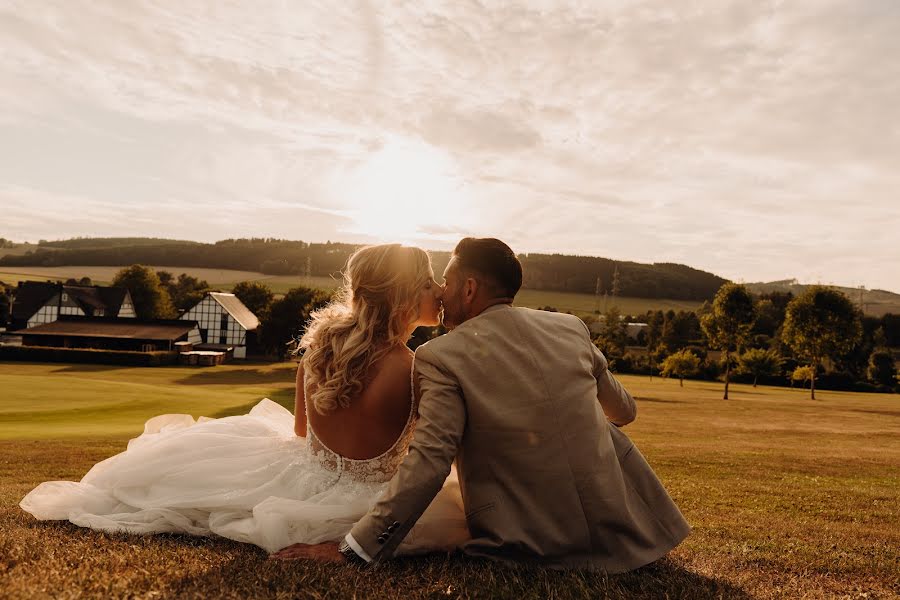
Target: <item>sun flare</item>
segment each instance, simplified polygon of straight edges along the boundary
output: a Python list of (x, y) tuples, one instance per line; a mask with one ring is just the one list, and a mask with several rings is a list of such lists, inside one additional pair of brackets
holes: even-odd
[(381, 241), (417, 243), (455, 238), (469, 226), (465, 208), (467, 203), (463, 180), (453, 159), (444, 152), (423, 142), (392, 140), (376, 151), (348, 177), (346, 199), (350, 204), (351, 227), (346, 231), (366, 235)]

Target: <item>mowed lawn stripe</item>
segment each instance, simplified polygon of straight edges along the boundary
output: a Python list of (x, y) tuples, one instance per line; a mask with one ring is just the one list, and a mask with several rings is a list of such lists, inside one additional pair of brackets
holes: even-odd
[[(75, 372), (67, 372), (58, 365), (0, 363), (0, 439), (64, 439), (68, 437), (134, 437), (141, 432), (145, 421), (160, 414), (173, 413), (215, 417), (244, 412), (265, 396), (292, 408), (293, 385), (283, 372), (273, 371), (269, 386), (251, 379), (231, 376), (236, 380), (231, 384), (213, 386), (185, 384), (179, 381), (195, 376), (208, 377), (195, 369), (181, 368), (154, 369), (142, 368), (111, 369), (74, 367)], [(228, 379), (230, 368), (224, 368), (218, 374)], [(293, 365), (285, 364), (286, 369), (292, 374)]]

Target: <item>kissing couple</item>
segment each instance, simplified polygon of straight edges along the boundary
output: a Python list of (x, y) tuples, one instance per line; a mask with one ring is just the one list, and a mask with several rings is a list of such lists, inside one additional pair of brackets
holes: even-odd
[[(125, 451), (95, 465), (79, 482), (44, 482), (28, 494), (19, 505), (40, 520), (64, 520), (96, 530), (221, 536), (261, 547), (279, 558), (381, 563), (395, 556), (459, 550), (470, 555), (512, 563), (624, 572), (657, 560), (688, 536), (689, 526), (640, 452), (620, 428), (635, 420), (636, 402), (612, 374), (583, 321), (575, 316), (512, 306), (522, 282), (522, 267), (514, 252), (498, 239), (465, 238), (456, 247), (439, 286), (425, 250), (393, 244), (365, 247), (352, 254), (345, 269), (345, 286), (328, 306), (314, 313), (301, 340), (294, 414), (269, 399), (262, 400), (248, 414), (217, 419), (170, 414), (151, 418)], [(405, 345), (417, 326), (437, 326), (442, 314), (447, 333), (411, 351)]]

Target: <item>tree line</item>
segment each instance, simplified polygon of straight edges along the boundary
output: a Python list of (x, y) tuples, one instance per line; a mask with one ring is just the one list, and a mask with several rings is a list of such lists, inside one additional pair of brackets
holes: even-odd
[[(681, 381), (693, 377), (724, 380), (724, 399), (728, 398), (730, 382), (735, 378), (754, 382), (777, 383), (787, 380), (809, 386), (814, 398), (817, 381), (824, 380), (829, 386), (870, 391), (892, 391), (897, 389), (897, 372), (892, 348), (900, 347), (900, 315), (864, 316), (842, 291), (814, 285), (795, 297), (790, 293), (775, 292), (753, 296), (744, 285), (726, 283), (718, 289), (712, 302), (706, 302), (696, 311), (648, 311), (645, 315), (625, 316), (614, 306), (602, 316), (606, 325), (593, 341), (607, 356), (614, 371), (676, 377)], [(266, 354), (282, 359), (295, 348), (312, 312), (330, 302), (333, 292), (299, 286), (277, 299), (271, 289), (261, 282), (247, 281), (236, 284), (231, 290), (260, 320), (259, 345)], [(210, 288), (207, 282), (185, 273), (177, 275), (137, 264), (118, 270), (111, 285), (129, 289), (138, 318), (175, 318), (196, 304)], [(16, 288), (0, 282), (0, 325), (4, 325)], [(417, 330), (409, 344), (412, 348), (445, 331), (441, 327)], [(647, 324), (634, 341), (627, 335), (627, 322), (641, 322)], [(92, 285), (89, 277), (66, 281), (74, 285)]]
[[(899, 392), (893, 348), (900, 347), (900, 315), (887, 314), (879, 318), (865, 316), (843, 292), (822, 286), (811, 286), (799, 295), (777, 292), (753, 296), (744, 285), (726, 283), (719, 289), (711, 303), (704, 303), (698, 311), (650, 311), (646, 315), (622, 317), (615, 307), (605, 314), (605, 326), (595, 342), (608, 357), (614, 370), (677, 377), (682, 385), (685, 378), (723, 379), (723, 398), (728, 400), (730, 383), (735, 377), (752, 382), (780, 383), (786, 381), (808, 385), (814, 399), (817, 381), (824, 380), (831, 387), (868, 391)], [(634, 345), (625, 332), (626, 321), (647, 323)]]
[[(44, 242), (35, 250), (19, 256), (0, 256), (0, 266), (43, 266), (161, 264), (179, 267), (230, 269), (253, 271), (274, 275), (331, 276), (341, 270), (358, 245), (332, 242), (316, 243), (267, 238), (229, 239), (210, 244), (140, 238), (81, 238), (72, 240)], [(529, 253), (520, 255), (524, 270), (524, 286), (530, 289), (651, 298), (667, 298), (683, 300), (709, 300), (726, 280), (715, 275), (683, 265), (668, 263), (646, 264), (595, 257)], [(432, 252), (435, 271), (441, 273), (449, 260), (449, 252)]]

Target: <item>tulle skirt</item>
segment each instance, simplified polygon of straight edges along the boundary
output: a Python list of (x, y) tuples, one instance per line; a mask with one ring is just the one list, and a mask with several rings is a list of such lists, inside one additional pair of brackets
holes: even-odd
[[(257, 545), (271, 553), (294, 543), (315, 543), (341, 540), (384, 492), (388, 484), (355, 481), (325, 468), (307, 451), (306, 439), (295, 436), (293, 414), (266, 398), (245, 415), (214, 419), (173, 414), (150, 418), (140, 436), (130, 441), (125, 451), (95, 465), (79, 482), (55, 481), (42, 483), (25, 497), (19, 506), (40, 520), (64, 520), (96, 530), (146, 534), (168, 532), (205, 536), (214, 535)], [(442, 489), (399, 548), (399, 555), (453, 550), (469, 539), (457, 477), (453, 471)]]

